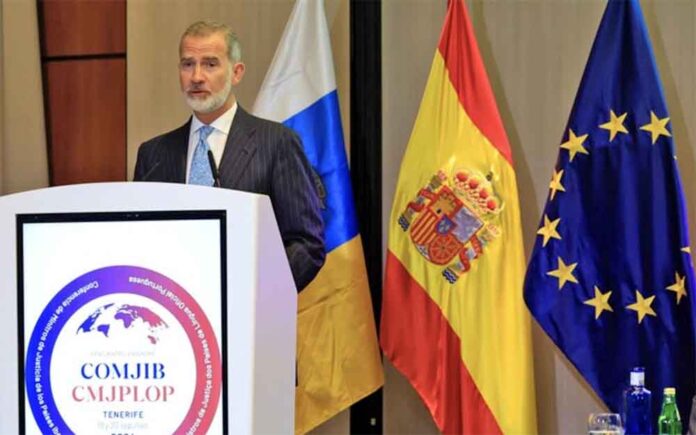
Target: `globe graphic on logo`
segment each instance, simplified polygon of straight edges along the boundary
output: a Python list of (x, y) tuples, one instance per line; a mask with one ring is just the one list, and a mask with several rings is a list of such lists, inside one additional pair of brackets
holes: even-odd
[(104, 337), (109, 338), (117, 329), (121, 329), (141, 335), (144, 335), (153, 346), (159, 342), (159, 332), (169, 327), (158, 315), (148, 308), (134, 305), (110, 303), (101, 307), (96, 310), (84, 320), (78, 328), (76, 334), (89, 333), (94, 333), (103, 334)]

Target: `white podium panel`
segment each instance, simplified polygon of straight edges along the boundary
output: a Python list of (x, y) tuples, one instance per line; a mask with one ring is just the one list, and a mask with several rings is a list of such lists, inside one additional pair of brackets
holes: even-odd
[(33, 432), (67, 433), (221, 432), (224, 426), (231, 433), (293, 433), (294, 407), (296, 292), (268, 197), (221, 189), (158, 183), (102, 183), (44, 189), (0, 198), (0, 232), (5, 243), (0, 249), (0, 268), (5, 279), (0, 282), (0, 338), (9, 352), (0, 355), (0, 380), (6, 388), (0, 389), (0, 433)]

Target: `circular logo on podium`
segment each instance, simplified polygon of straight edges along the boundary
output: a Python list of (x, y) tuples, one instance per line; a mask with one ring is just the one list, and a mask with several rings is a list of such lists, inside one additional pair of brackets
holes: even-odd
[(26, 353), (25, 379), (28, 403), (41, 433), (130, 433), (134, 432), (175, 433), (206, 432), (213, 422), (221, 396), (222, 371), (220, 350), (216, 336), (206, 315), (188, 292), (174, 281), (152, 270), (131, 266), (111, 266), (89, 272), (72, 281), (57, 293), (43, 310), (33, 330)]

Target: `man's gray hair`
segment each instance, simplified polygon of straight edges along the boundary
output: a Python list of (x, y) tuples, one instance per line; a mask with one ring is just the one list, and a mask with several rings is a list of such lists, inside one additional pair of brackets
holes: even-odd
[(185, 38), (189, 36), (196, 37), (206, 37), (216, 33), (220, 33), (224, 36), (227, 46), (228, 57), (232, 63), (240, 62), (242, 57), (241, 45), (237, 36), (228, 25), (213, 21), (209, 21), (198, 21), (192, 24), (186, 29), (181, 37), (180, 44), (180, 51), (181, 49), (181, 44)]

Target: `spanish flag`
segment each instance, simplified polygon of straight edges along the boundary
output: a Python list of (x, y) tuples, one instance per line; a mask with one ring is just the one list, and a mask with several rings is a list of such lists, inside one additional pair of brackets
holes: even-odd
[(425, 403), (440, 430), (445, 433), (536, 433), (536, 418), (530, 318), (523, 301), (522, 286), (525, 269), (517, 188), (510, 146), (503, 127), (463, 0), (450, 0), (443, 30), (419, 111), (401, 167), (389, 224), (389, 235), (381, 327), (381, 344), (385, 354), (397, 369), (409, 379)]

